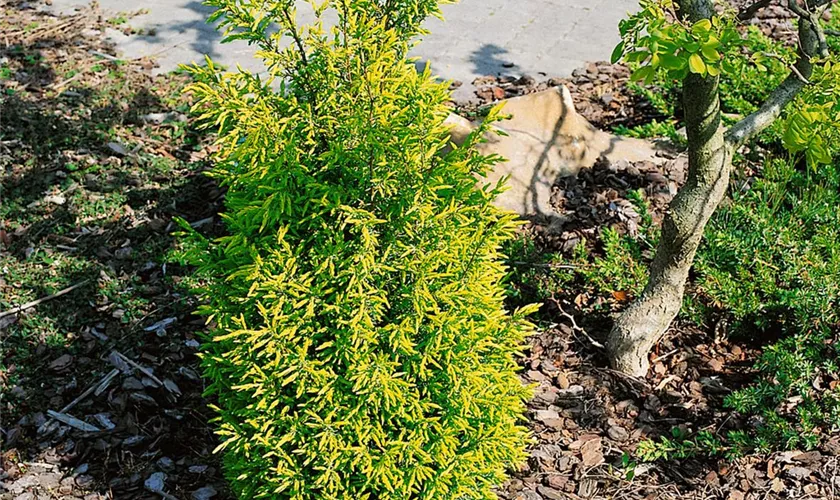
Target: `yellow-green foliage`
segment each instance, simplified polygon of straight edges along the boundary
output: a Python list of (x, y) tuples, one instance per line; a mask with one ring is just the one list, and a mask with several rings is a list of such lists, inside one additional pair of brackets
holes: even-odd
[[(214, 332), (204, 348), (204, 365), (210, 393), (218, 399), (218, 422), (227, 473), (239, 498), (330, 500), (491, 499), (493, 486), (505, 480), (505, 469), (523, 460), (527, 433), (520, 422), (527, 390), (518, 380), (514, 358), (531, 326), (523, 318), (532, 309), (505, 312), (500, 244), (512, 237), (515, 219), (491, 205), (499, 186), (476, 187), (475, 176), (497, 160), (475, 152), (476, 133), (463, 146), (447, 152), (447, 90), (426, 71), (419, 75), (405, 55), (423, 17), (438, 12), (437, 0), (328, 0), (316, 14), (331, 10), (337, 26), (326, 31), (318, 23), (300, 29), (294, 22), (293, 1), (214, 0), (231, 36), (257, 44), (271, 76), (263, 79), (243, 72), (220, 74), (215, 67), (195, 68), (196, 111), (219, 130), (220, 153), (214, 174), (227, 189), (225, 219), (228, 235), (211, 242), (194, 235), (193, 259), (203, 280)], [(281, 50), (280, 34), (296, 41)], [(264, 30), (276, 22), (282, 31)]]

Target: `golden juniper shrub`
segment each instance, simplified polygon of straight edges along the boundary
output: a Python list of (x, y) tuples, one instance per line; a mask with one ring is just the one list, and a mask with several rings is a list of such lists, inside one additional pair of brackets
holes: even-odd
[[(477, 186), (475, 179), (498, 159), (478, 154), (473, 147), (485, 129), (473, 135), (463, 147), (448, 149), (447, 88), (404, 56), (425, 15), (439, 13), (436, 0), (330, 0), (316, 8), (317, 23), (301, 28), (296, 25), (292, 1), (213, 0), (231, 37), (244, 38), (259, 46), (270, 76), (264, 78), (244, 72), (222, 73), (212, 65), (192, 69), (199, 83), (192, 86), (200, 119), (218, 129), (220, 151), (213, 175), (227, 188), (225, 220), (228, 235), (210, 242), (193, 233), (190, 256), (205, 284), (206, 312), (215, 328), (202, 353), (209, 393), (217, 398), (218, 423), (227, 474), (239, 497), (305, 500), (491, 499), (507, 468), (522, 462), (528, 435), (522, 424), (523, 402), (530, 392), (519, 381), (514, 357), (531, 328), (524, 316), (533, 310), (505, 311), (500, 245), (513, 236), (515, 218), (491, 205), (501, 186)], [(320, 18), (330, 15), (335, 28), (323, 29)], [(281, 44), (283, 33), (294, 42)], [(276, 22), (281, 31), (265, 29)]]

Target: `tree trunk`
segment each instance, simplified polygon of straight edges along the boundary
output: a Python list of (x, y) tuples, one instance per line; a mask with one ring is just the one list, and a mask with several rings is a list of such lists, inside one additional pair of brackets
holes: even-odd
[(690, 75), (684, 82), (684, 102), (689, 148), (689, 168), (687, 181), (674, 199), (663, 223), (659, 247), (651, 265), (649, 282), (640, 297), (623, 313), (614, 326), (609, 339), (608, 348), (613, 367), (620, 371), (638, 376), (645, 376), (649, 367), (648, 354), (653, 346), (658, 342), (680, 310), (687, 278), (707, 223), (726, 193), (731, 166), (732, 151), (724, 139), (724, 130), (721, 126), (718, 92), (718, 78)]
[[(726, 144), (720, 118), (719, 78), (691, 74), (683, 81), (683, 97), (688, 140), (689, 168), (687, 181), (672, 202), (663, 224), (659, 246), (651, 266), (649, 282), (641, 295), (617, 320), (609, 337), (608, 347), (611, 363), (616, 370), (637, 376), (646, 376), (649, 367), (648, 356), (651, 349), (661, 338), (681, 308), (686, 281), (706, 225), (724, 196), (728, 186), (732, 155), (732, 148)], [(715, 14), (710, 0), (683, 0), (679, 2), (681, 14), (692, 23)]]
[[(659, 247), (651, 265), (649, 282), (641, 295), (617, 320), (610, 335), (607, 347), (613, 367), (621, 372), (644, 377), (649, 367), (648, 356), (651, 349), (661, 338), (681, 308), (687, 278), (707, 223), (725, 195), (728, 186), (733, 153), (739, 146), (765, 129), (778, 118), (786, 104), (792, 100), (805, 85), (813, 70), (812, 57), (819, 54), (824, 34), (819, 24), (818, 14), (799, 8), (799, 57), (793, 73), (772, 93), (758, 110), (735, 125), (725, 134), (720, 122), (719, 79), (691, 74), (683, 81), (683, 96), (688, 139), (689, 169), (687, 182), (674, 199), (663, 224)], [(678, 0), (681, 15), (692, 23), (712, 16), (714, 11), (712, 0)], [(822, 0), (816, 7), (827, 5), (829, 0)], [(790, 1), (792, 9), (798, 4)]]

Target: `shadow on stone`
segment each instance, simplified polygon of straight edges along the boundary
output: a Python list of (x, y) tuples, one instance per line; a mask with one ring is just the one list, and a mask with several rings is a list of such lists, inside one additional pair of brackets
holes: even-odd
[[(542, 216), (552, 218), (555, 214), (550, 202), (553, 187), (560, 178), (576, 175), (583, 168), (591, 168), (600, 157), (610, 161), (656, 161), (656, 150), (649, 142), (637, 139), (618, 137), (596, 129), (576, 112), (570, 93), (565, 86), (558, 86), (548, 90), (503, 101), (503, 112), (510, 117), (494, 126), (505, 134), (488, 133), (483, 143), (477, 147), (484, 154), (497, 154), (505, 158), (483, 181), (494, 185), (503, 177), (508, 176), (508, 190), (499, 196), (496, 203), (502, 208), (511, 210), (527, 218)], [(453, 125), (451, 134), (454, 144), (460, 144), (477, 125), (462, 117), (451, 115), (447, 121)]]

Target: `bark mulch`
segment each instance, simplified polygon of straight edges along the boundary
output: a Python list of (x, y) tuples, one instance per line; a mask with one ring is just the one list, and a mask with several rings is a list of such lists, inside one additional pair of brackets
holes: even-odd
[(794, 451), (747, 457), (733, 461), (712, 456), (652, 463), (635, 463), (632, 452), (641, 440), (670, 435), (675, 427), (689, 433), (704, 429), (718, 433), (751, 425), (731, 413), (721, 410), (723, 397), (750, 381), (751, 366), (759, 351), (749, 345), (728, 339), (715, 339), (707, 333), (687, 325), (676, 325), (656, 351), (651, 375), (644, 380), (632, 379), (609, 370), (602, 351), (592, 345), (581, 328), (602, 342), (606, 318), (580, 318), (574, 323), (564, 315), (574, 313), (574, 305), (565, 304), (554, 309), (559, 324), (533, 339), (522, 380), (536, 385), (535, 397), (529, 404), (529, 425), (536, 439), (527, 465), (506, 484), (501, 498), (523, 500), (593, 498), (638, 499), (717, 499), (740, 500), (779, 498), (834, 498), (840, 483), (837, 473), (840, 450), (840, 438), (836, 437), (820, 449), (808, 452)]

